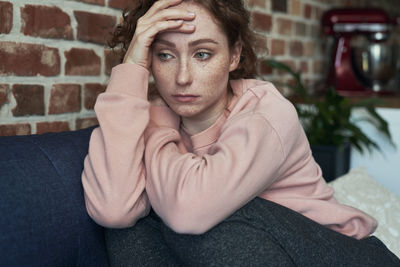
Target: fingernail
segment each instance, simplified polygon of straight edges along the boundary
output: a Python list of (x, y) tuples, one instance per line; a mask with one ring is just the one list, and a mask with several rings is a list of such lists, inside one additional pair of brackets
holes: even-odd
[(192, 29), (196, 26), (190, 24), (186, 24), (187, 27), (191, 29)]
[(194, 15), (196, 14), (192, 12), (188, 12), (188, 15), (192, 17), (196, 16)]
[(176, 20), (176, 24), (177, 23), (179, 24), (183, 22), (183, 20)]

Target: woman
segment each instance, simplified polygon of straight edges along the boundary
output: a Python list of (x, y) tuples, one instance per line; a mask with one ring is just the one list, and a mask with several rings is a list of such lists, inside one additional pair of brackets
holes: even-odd
[[(341, 205), (333, 198), (333, 191), (323, 180), (320, 169), (313, 159), (310, 148), (293, 106), (268, 82), (246, 79), (255, 76), (255, 55), (252, 49), (253, 39), (248, 27), (249, 15), (240, 0), (231, 1), (213, 0), (162, 0), (158, 1), (142, 0), (125, 18), (124, 24), (117, 31), (113, 39), (127, 47), (122, 64), (114, 68), (106, 92), (99, 96), (95, 109), (101, 127), (93, 131), (82, 177), (88, 214), (98, 223), (109, 228), (126, 228), (107, 231), (107, 243), (112, 263), (116, 266), (221, 265), (300, 266), (385, 264), (394, 266), (398, 261), (378, 239), (368, 236), (376, 229), (376, 221), (368, 215), (351, 207)], [(155, 86), (160, 96), (148, 100), (148, 86), (150, 74), (154, 77)]]

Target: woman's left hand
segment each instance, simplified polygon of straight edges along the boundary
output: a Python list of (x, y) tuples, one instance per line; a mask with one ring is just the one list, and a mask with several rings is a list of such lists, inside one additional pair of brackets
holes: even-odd
[(149, 70), (151, 63), (151, 56), (150, 52), (151, 46), (157, 34), (167, 31), (172, 30), (184, 33), (192, 33), (195, 29), (194, 25), (187, 24), (187, 22), (191, 21), (195, 18), (195, 14), (178, 6), (183, 0), (160, 0), (155, 2), (151, 8), (141, 17), (138, 19), (135, 32), (124, 58), (123, 63), (135, 63)]

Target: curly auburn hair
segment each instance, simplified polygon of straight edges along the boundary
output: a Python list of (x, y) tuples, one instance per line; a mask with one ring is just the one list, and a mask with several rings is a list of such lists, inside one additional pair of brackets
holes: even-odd
[[(250, 78), (254, 78), (257, 74), (256, 66), (257, 58), (256, 54), (253, 48), (256, 40), (255, 34), (250, 28), (250, 13), (246, 9), (242, 0), (183, 0), (195, 3), (203, 7), (210, 12), (220, 25), (228, 37), (228, 42), (231, 48), (239, 40), (242, 44), (242, 50), (240, 62), (237, 69), (230, 73), (230, 79)], [(123, 22), (117, 26), (108, 43), (111, 48), (121, 47), (121, 62), (128, 48), (132, 38), (135, 32), (138, 19), (146, 13), (157, 0), (132, 0), (136, 2), (130, 10), (124, 10), (123, 15)]]

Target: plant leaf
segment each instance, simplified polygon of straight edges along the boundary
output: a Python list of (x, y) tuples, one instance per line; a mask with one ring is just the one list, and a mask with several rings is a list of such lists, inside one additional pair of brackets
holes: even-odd
[(352, 109), (356, 107), (363, 107), (374, 120), (365, 118), (371, 123), (390, 140), (393, 146), (394, 144), (392, 140), (387, 122), (375, 110), (376, 105), (383, 102), (379, 99), (374, 98), (366, 99), (353, 103), (348, 100), (348, 98), (342, 96), (332, 87), (328, 87), (322, 98), (312, 98), (307, 87), (302, 82), (301, 77), (301, 73), (293, 71), (290, 66), (286, 64), (273, 59), (269, 59), (265, 62), (271, 67), (283, 71), (291, 75), (295, 81), (295, 84), (285, 84), (286, 87), (290, 88), (292, 92), (300, 96), (306, 104), (312, 104), (314, 108), (312, 111), (300, 108), (298, 103), (293, 103), (301, 120), (310, 144), (319, 144), (340, 146), (349, 141), (354, 147), (362, 153), (366, 147), (370, 152), (373, 147), (380, 151), (379, 146), (365, 134), (362, 131), (350, 118)]

